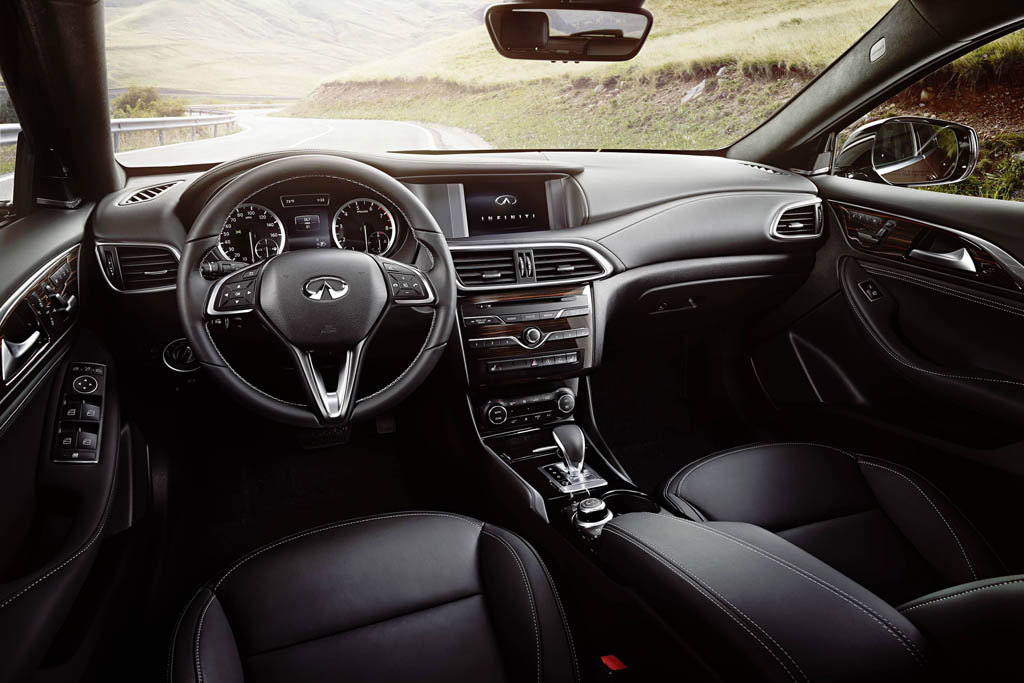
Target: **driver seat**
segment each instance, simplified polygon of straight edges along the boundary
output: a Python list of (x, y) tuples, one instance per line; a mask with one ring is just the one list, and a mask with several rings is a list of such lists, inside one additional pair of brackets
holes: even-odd
[(466, 517), (440, 512), (401, 512), (342, 522), (298, 533), (250, 553), (197, 592), (179, 618), (170, 654), (170, 682), (205, 683), (344, 680), (349, 681), (577, 681), (574, 646), (556, 589), (538, 555), (524, 540), (507, 531)]

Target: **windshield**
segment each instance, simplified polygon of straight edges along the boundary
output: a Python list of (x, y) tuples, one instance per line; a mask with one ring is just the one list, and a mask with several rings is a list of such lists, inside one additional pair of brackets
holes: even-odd
[(108, 73), (115, 150), (122, 164), (138, 166), (211, 163), (269, 150), (317, 148), (360, 151), (518, 149), (716, 149), (731, 143), (758, 125), (855, 41), (891, 7), (893, 0), (649, 0), (643, 5), (655, 16), (647, 43), (633, 61), (615, 63), (556, 63), (507, 59), (495, 51), (483, 23), (486, 0), (446, 0), (105, 0)]

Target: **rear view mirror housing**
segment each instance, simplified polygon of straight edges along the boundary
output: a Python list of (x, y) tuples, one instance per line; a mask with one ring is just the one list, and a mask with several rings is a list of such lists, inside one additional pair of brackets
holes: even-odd
[(833, 174), (896, 186), (917, 187), (954, 184), (967, 178), (973, 173), (979, 157), (979, 146), (977, 132), (969, 126), (925, 117), (900, 116), (882, 119), (860, 127), (851, 134), (836, 157)]
[(492, 5), (485, 12), (485, 23), (495, 48), (503, 56), (514, 59), (561, 61), (625, 61), (637, 56), (654, 24), (651, 13), (637, 6), (593, 2), (589, 3), (528, 2), (523, 1)]

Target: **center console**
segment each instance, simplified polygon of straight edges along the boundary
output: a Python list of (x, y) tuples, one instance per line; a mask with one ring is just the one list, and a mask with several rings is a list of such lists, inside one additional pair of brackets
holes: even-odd
[(639, 511), (658, 512), (659, 506), (635, 486), (609, 451), (601, 444), (589, 405), (586, 375), (600, 365), (600, 337), (592, 281), (611, 274), (611, 267), (592, 249), (582, 245), (477, 244), (451, 246), (459, 282), (458, 327), (469, 389), (468, 402), (481, 443), (494, 461), (504, 481), (527, 493), (532, 511), (573, 539), (589, 547), (613, 515)]

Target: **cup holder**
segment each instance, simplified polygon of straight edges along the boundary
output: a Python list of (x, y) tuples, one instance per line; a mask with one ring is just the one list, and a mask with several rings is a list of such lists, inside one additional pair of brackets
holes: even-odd
[(615, 516), (635, 512), (643, 512), (656, 513), (660, 512), (660, 506), (647, 495), (638, 491), (628, 490), (615, 490), (605, 493), (602, 497), (608, 508)]

